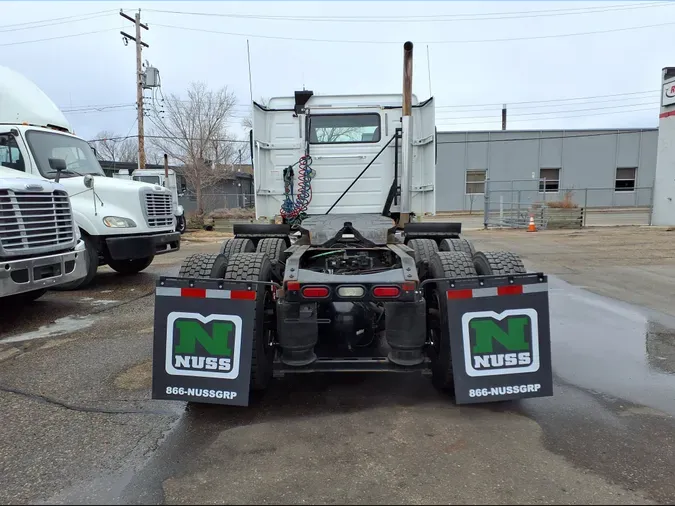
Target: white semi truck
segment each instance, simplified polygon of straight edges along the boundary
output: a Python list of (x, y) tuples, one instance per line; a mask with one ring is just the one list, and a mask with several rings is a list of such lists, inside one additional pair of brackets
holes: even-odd
[(159, 277), (156, 290), (152, 398), (248, 406), (250, 392), (266, 390), (275, 376), (321, 372), (420, 372), (430, 375), (436, 388), (454, 392), (458, 405), (552, 395), (552, 379), (547, 278), (543, 272), (527, 273), (519, 256), (507, 251), (476, 251), (473, 244), (460, 236), (462, 224), (415, 219), (436, 211), (434, 98), (419, 103), (412, 93), (412, 42), (404, 43), (404, 85), (402, 95), (349, 95), (319, 96), (308, 90), (296, 91), (294, 97), (272, 99), (265, 107), (253, 102), (252, 158), (256, 183), (256, 212), (259, 217), (274, 217), (277, 223), (234, 224), (234, 237), (224, 240), (220, 254), (196, 254), (187, 258), (176, 277)]
[(140, 272), (151, 264), (156, 255), (177, 251), (180, 247), (180, 234), (176, 232), (176, 219), (170, 190), (159, 185), (120, 180), (106, 177), (91, 146), (84, 140), (76, 136), (67, 120), (57, 106), (32, 82), (23, 76), (5, 67), (0, 66), (0, 144), (5, 152), (0, 165), (16, 174), (26, 174), (62, 184), (69, 194), (75, 222), (81, 234), (87, 253), (86, 276), (61, 287), (67, 289), (83, 288), (92, 281), (100, 265), (107, 265), (119, 273), (130, 274)]
[[(68, 195), (64, 187), (60, 184), (37, 178), (0, 166), (0, 307), (4, 307), (4, 302), (27, 302), (39, 298), (48, 289), (79, 281), (86, 276), (87, 259), (85, 245), (75, 224)], [(7, 155), (6, 148), (0, 145), (0, 161)]]

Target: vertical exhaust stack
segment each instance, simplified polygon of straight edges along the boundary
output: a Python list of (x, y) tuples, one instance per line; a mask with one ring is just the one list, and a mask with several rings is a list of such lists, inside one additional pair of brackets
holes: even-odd
[(412, 146), (413, 141), (412, 100), (413, 49), (413, 43), (407, 40), (403, 47), (404, 52), (403, 65), (403, 86), (402, 109), (402, 165), (400, 189), (401, 187), (400, 215), (399, 224), (403, 225), (409, 221), (409, 216), (411, 209), (411, 197), (410, 193), (412, 178), (413, 151)]
[(412, 98), (412, 86), (413, 64), (413, 43), (409, 41), (404, 44), (403, 78), (403, 109), (402, 116), (411, 116)]

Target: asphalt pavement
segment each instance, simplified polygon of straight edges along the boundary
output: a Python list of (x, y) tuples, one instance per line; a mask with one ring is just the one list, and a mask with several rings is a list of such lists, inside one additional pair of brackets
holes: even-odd
[[(456, 407), (451, 398), (434, 390), (428, 378), (414, 374), (303, 375), (275, 380), (271, 389), (246, 408), (211, 406), (187, 409), (183, 403), (149, 399), (154, 281), (159, 274), (176, 274), (182, 258), (196, 251), (217, 251), (217, 244), (186, 242), (178, 254), (162, 256), (143, 274), (127, 277), (103, 270), (91, 288), (74, 292), (52, 292), (29, 307), (2, 312), (0, 322), (0, 502), (17, 504), (256, 503), (461, 503), (628, 504), (671, 503), (675, 501), (675, 341), (675, 316), (647, 307), (624, 302), (572, 285), (556, 274), (550, 280), (552, 351), (555, 378), (554, 397), (467, 407)], [(485, 246), (519, 240), (482, 235), (476, 240)], [(536, 257), (527, 266), (537, 269)]]

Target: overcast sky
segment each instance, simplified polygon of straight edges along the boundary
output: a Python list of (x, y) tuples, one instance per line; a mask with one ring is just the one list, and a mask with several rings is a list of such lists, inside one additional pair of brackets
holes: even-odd
[[(239, 97), (231, 132), (242, 137), (240, 119), (250, 111), (246, 39), (250, 41), (254, 98), (291, 95), (303, 86), (319, 94), (400, 93), (402, 82), (402, 43), (408, 39), (414, 42), (414, 92), (421, 101), (432, 93), (436, 97), (438, 130), (500, 129), (501, 103), (510, 103), (508, 129), (602, 128), (607, 127), (652, 127), (657, 125), (661, 67), (675, 64), (671, 42), (675, 20), (675, 2), (402, 2), (232, 2), (64, 2), (3, 2), (0, 26), (1, 63), (33, 79), (64, 111), (78, 134), (90, 140), (100, 130), (110, 130), (120, 135), (135, 134), (135, 53), (132, 43), (125, 47), (119, 29), (133, 34), (133, 24), (118, 16), (119, 8), (132, 15), (139, 7), (150, 29), (142, 34), (151, 47), (143, 51), (143, 57), (160, 70), (164, 95), (184, 93), (190, 81), (204, 81), (213, 89), (226, 85)], [(208, 16), (156, 11), (187, 11)], [(429, 45), (431, 84), (426, 60)], [(90, 106), (115, 106), (95, 111)], [(606, 32), (574, 36), (586, 32)]]

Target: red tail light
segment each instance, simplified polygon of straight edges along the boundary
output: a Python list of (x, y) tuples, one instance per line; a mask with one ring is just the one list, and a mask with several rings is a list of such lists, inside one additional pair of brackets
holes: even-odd
[(379, 298), (394, 298), (399, 296), (400, 292), (400, 288), (396, 286), (382, 286), (373, 288), (373, 296)]
[(296, 291), (300, 290), (300, 283), (296, 281), (288, 281), (286, 284), (286, 289), (289, 291)]
[(402, 286), (404, 291), (414, 291), (416, 288), (416, 283), (414, 282), (404, 282)]
[(329, 290), (325, 287), (307, 286), (302, 289), (302, 293), (303, 297), (308, 298), (326, 298), (329, 294)]

